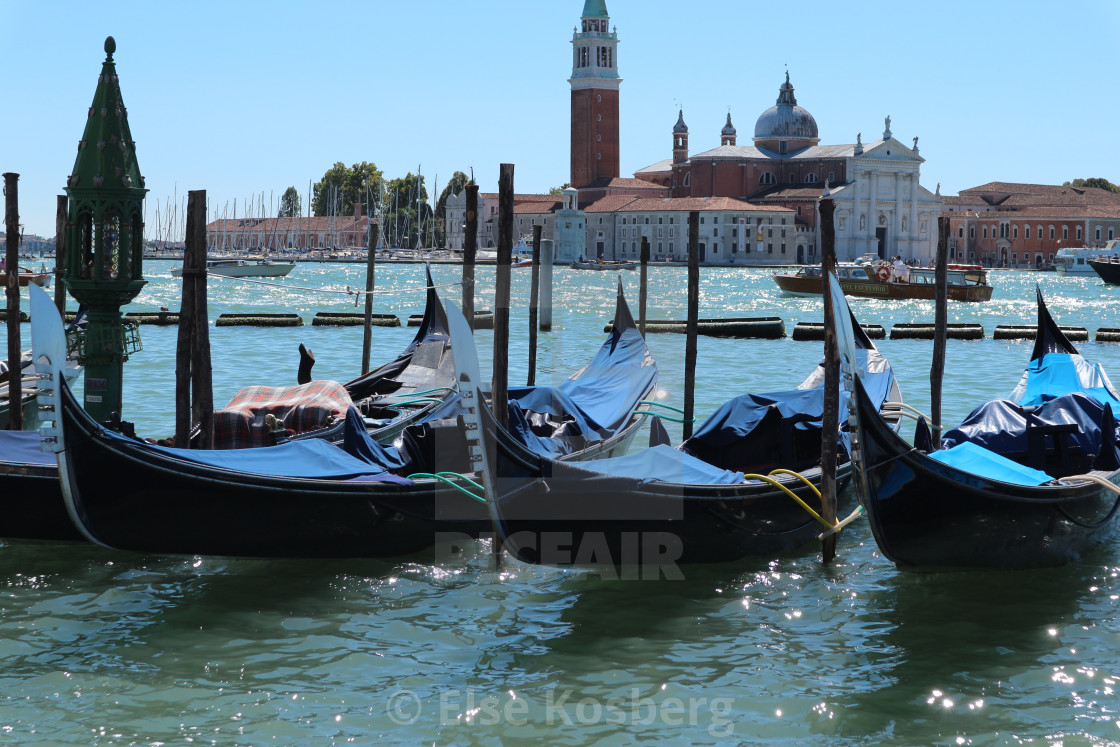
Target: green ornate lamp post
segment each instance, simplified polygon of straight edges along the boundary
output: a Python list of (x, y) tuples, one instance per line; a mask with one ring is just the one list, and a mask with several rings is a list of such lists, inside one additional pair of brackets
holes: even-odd
[(105, 43), (105, 59), (74, 166), (65, 190), (69, 197), (66, 237), (65, 283), (72, 297), (88, 307), (88, 328), (77, 353), (85, 368), (85, 409), (100, 422), (121, 411), (123, 363), (131, 351), (122, 327), (121, 307), (131, 302), (143, 288), (142, 265), (144, 181), (139, 170), (114, 63), (115, 41), (109, 36)]

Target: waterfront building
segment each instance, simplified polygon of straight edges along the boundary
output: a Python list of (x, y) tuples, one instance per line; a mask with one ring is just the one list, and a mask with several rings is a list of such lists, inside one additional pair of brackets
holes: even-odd
[[(698, 250), (700, 263), (718, 265), (787, 263), (804, 227), (797, 225), (795, 211), (779, 205), (760, 205), (728, 197), (670, 198), (604, 198), (586, 209), (593, 230), (609, 227), (614, 251), (611, 259), (640, 260), (641, 238), (649, 240), (651, 260), (685, 262), (688, 258), (688, 216), (691, 211), (699, 212)], [(628, 200), (622, 204), (598, 207), (612, 199)]]
[(740, 145), (730, 112), (719, 134), (720, 146), (694, 154), (689, 153), (689, 130), (681, 110), (672, 131), (672, 157), (638, 170), (635, 177), (664, 187), (672, 197), (729, 197), (757, 204), (781, 206), (795, 212), (800, 234), (785, 256), (774, 257), (776, 262), (819, 262), (817, 203), (827, 183), (836, 204), (836, 246), (839, 259), (852, 259), (868, 253), (884, 257), (899, 255), (924, 261), (931, 259), (936, 246), (936, 218), (940, 212), (940, 199), (920, 185), (920, 168), (924, 160), (919, 153), (917, 137), (910, 148), (893, 137), (888, 116), (881, 138), (864, 144), (859, 133), (854, 144), (822, 145), (816, 120), (797, 100), (787, 72), (775, 105), (763, 111), (755, 123), (753, 145)]
[(370, 218), (361, 215), (363, 205), (356, 205), (353, 216), (328, 216), (260, 218), (230, 218), (214, 220), (207, 225), (207, 250), (211, 253), (296, 250), (305, 251), (351, 248), (363, 249), (367, 246)]
[[(827, 183), (836, 202), (837, 255), (844, 260), (870, 253), (929, 262), (935, 252), (940, 198), (919, 185), (922, 162), (916, 137), (909, 147), (893, 137), (888, 116), (882, 137), (865, 144), (859, 134), (854, 144), (822, 146), (815, 117), (798, 104), (788, 74), (775, 103), (757, 118), (752, 145), (740, 145), (730, 112), (718, 133), (719, 146), (690, 155), (688, 127), (681, 110), (672, 131), (672, 157), (640, 169), (631, 178), (620, 177), (618, 36), (603, 0), (587, 0), (572, 40), (571, 107), (571, 185), (578, 190), (578, 208), (585, 216), (584, 244), (588, 257), (634, 258), (646, 220), (662, 220), (662, 236), (649, 235), (653, 256), (681, 259), (687, 243), (679, 216), (690, 209), (704, 211), (703, 262), (710, 264), (782, 264), (819, 262), (818, 202)], [(544, 238), (554, 238), (559, 202), (555, 196), (517, 195), (514, 201), (518, 235), (530, 235), (534, 224), (544, 225)], [(495, 246), (497, 194), (480, 194), (479, 247)], [(446, 228), (449, 248), (461, 250), (465, 218), (464, 195), (448, 200)], [(747, 229), (757, 230), (763, 220), (763, 239), (748, 240)], [(672, 217), (673, 241), (665, 232)]]
[[(532, 237), (533, 224), (544, 225), (543, 237), (551, 239), (554, 219), (553, 213), (561, 207), (561, 199), (558, 195), (540, 194), (514, 194), (514, 242), (525, 236)], [(497, 247), (499, 193), (478, 193), (478, 212), (477, 247), (481, 249), (491, 249)], [(445, 206), (445, 247), (455, 251), (462, 251), (465, 244), (466, 212), (466, 193), (463, 189), (459, 194), (449, 196)]]
[(1052, 265), (1058, 249), (1068, 247), (1102, 247), (1107, 241), (1120, 236), (1120, 195), (1101, 188), (992, 182), (961, 191), (957, 196), (943, 196), (943, 214), (950, 219), (950, 257), (959, 261), (995, 266), (1044, 268)]

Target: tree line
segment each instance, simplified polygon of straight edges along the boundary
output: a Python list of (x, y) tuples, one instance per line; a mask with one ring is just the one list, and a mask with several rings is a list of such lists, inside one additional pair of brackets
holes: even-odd
[[(434, 207), (430, 203), (425, 177), (410, 172), (402, 177), (387, 180), (375, 164), (364, 161), (347, 166), (341, 160), (329, 168), (320, 180), (311, 185), (309, 199), (311, 214), (320, 217), (338, 216), (341, 221), (354, 217), (356, 205), (365, 206), (364, 213), (380, 221), (380, 245), (399, 248), (443, 246), (445, 242), (444, 220), (447, 200), (460, 192), (470, 179), (464, 172), (456, 171), (444, 186)], [(303, 214), (303, 201), (300, 193), (293, 185), (285, 190), (280, 200), (279, 217), (295, 217)]]

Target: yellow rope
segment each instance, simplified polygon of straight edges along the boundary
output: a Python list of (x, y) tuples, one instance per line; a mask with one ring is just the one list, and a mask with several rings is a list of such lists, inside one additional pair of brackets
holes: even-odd
[(809, 480), (801, 474), (797, 472), (783, 468), (779, 468), (771, 471), (768, 475), (772, 476), (778, 474), (784, 474), (796, 477), (813, 490), (819, 499), (821, 494), (818, 488), (812, 484), (810, 480)]
[[(772, 477), (758, 474), (746, 474), (744, 479), (756, 479), (769, 484), (779, 489), (784, 492), (792, 498), (815, 519), (830, 531), (834, 529), (833, 525), (828, 522), (824, 519), (814, 510), (790, 489)], [(797, 476), (804, 480), (803, 476)]]

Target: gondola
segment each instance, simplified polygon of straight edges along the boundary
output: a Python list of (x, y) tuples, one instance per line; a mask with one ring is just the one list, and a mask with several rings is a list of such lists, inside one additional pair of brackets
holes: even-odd
[[(429, 271), (424, 319), (411, 343), (392, 361), (338, 388), (344, 399), (356, 403), (366, 427), (377, 441), (393, 441), (407, 425), (423, 420), (455, 392), (455, 371), (445, 315)], [(65, 511), (56, 458), (38, 454), (26, 444), (39, 438), (37, 431), (0, 437), (0, 537), (51, 540), (74, 540), (82, 537)], [(264, 413), (271, 408), (258, 404), (226, 413), (227, 430), (241, 430), (239, 445), (261, 446), (274, 443), (277, 435), (263, 427)], [(33, 424), (39, 421), (36, 381), (30, 351), (21, 363), (24, 380), (24, 423)], [(342, 439), (345, 420), (337, 417), (327, 425), (294, 436), (298, 439), (309, 438)], [(296, 404), (283, 405), (283, 396), (273, 397), (273, 412), (291, 411)], [(250, 387), (234, 402), (251, 398), (269, 387)], [(69, 379), (81, 371), (72, 360), (64, 372)], [(54, 319), (58, 313), (45, 305), (40, 313)], [(82, 323), (84, 312), (80, 310), (71, 327)], [(305, 409), (311, 404), (305, 398), (296, 402)], [(253, 422), (260, 432), (251, 432)], [(6, 426), (6, 411), (1, 422)]]
[(959, 427), (945, 433), (939, 449), (933, 449), (928, 428), (920, 422), (913, 447), (878, 421), (860, 376), (854, 376), (854, 408), (848, 417), (856, 439), (857, 488), (882, 554), (900, 566), (924, 568), (1021, 568), (1055, 566), (1078, 561), (1116, 533), (1120, 466), (1114, 411), (1120, 400), (1100, 365), (1086, 361), (1057, 327), (1038, 291), (1038, 318), (1036, 340), (1029, 366), (1009, 399), (990, 401), (971, 413)]
[[(469, 436), (462, 421), (462, 409), (453, 399), (443, 403), (426, 421), (405, 427), (395, 447), (373, 441), (356, 409), (348, 411), (341, 447), (323, 439), (294, 440), (271, 447), (209, 451), (176, 449), (142, 442), (105, 429), (91, 419), (50, 366), (46, 367), (53, 393), (44, 395), (54, 425), (43, 430), (48, 447), (56, 450), (67, 511), (85, 538), (108, 547), (158, 553), (284, 557), (386, 557), (422, 551), (447, 539), (460, 540), (490, 531), (491, 521), (485, 499), (461, 485), (468, 483), (442, 473), (452, 471), (478, 481), (465, 446)], [(524, 413), (523, 419), (547, 431), (562, 426), (555, 438), (572, 440), (573, 448), (556, 447), (567, 461), (607, 456), (626, 449), (644, 418), (637, 403), (648, 398), (656, 382), (656, 368), (633, 324), (610, 335), (600, 351), (609, 364), (612, 351), (624, 356), (616, 365), (595, 370), (599, 356), (575, 379), (632, 377), (633, 389), (625, 394), (631, 410), (611, 431), (579, 432), (561, 411)], [(600, 412), (592, 403), (573, 419), (589, 425)], [(620, 293), (619, 318), (630, 317)], [(37, 359), (52, 348), (45, 342), (36, 348)]]
[[(521, 561), (534, 564), (657, 568), (679, 563), (726, 562), (749, 556), (767, 556), (805, 546), (825, 529), (807, 508), (820, 515), (820, 422), (824, 396), (824, 368), (822, 363), (795, 390), (737, 397), (724, 405), (685, 442), (673, 449), (663, 437), (640, 453), (578, 465), (554, 461), (526, 451), (514, 435), (498, 427), (485, 412), (498, 493), (491, 505), (496, 530), (505, 548)], [(861, 331), (861, 358), (873, 378), (882, 416), (897, 424), (901, 395), (888, 362)], [(844, 433), (838, 441), (838, 494), (851, 476)]]
[[(338, 441), (343, 431), (343, 414), (352, 402), (360, 411), (373, 438), (381, 442), (392, 442), (406, 426), (424, 418), (455, 392), (454, 356), (447, 329), (446, 317), (429, 269), (425, 268), (427, 285), (426, 304), (422, 321), (412, 341), (395, 359), (344, 384), (328, 381), (311, 381), (310, 371), (315, 359), (302, 347), (298, 387), (251, 386), (240, 390), (227, 406), (215, 413), (215, 443), (221, 448), (257, 447), (271, 445), (289, 438), (322, 438)], [(199, 435), (196, 427), (192, 439)]]

